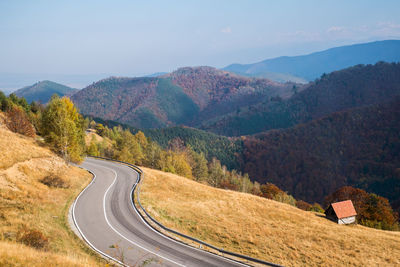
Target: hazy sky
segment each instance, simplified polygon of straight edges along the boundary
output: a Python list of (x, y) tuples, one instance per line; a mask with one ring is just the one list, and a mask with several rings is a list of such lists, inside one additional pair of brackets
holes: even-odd
[(162, 71), (171, 71), (182, 66), (207, 65), (221, 67), (233, 63), (251, 63), (268, 58), (284, 55), (299, 55), (340, 45), (385, 39), (400, 39), (400, 0), (373, 1), (363, 0), (350, 0), (316, 1), (298, 0), (289, 1), (281, 0), (246, 0), (240, 1), (228, 0), (136, 1), (100, 1), (80, 1), (0, 0), (0, 73), (98, 74), (109, 74), (134, 76)]

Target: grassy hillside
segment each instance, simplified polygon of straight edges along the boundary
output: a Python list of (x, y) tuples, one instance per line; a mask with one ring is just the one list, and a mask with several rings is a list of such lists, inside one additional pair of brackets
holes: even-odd
[(65, 95), (71, 95), (78, 90), (74, 89), (67, 86), (50, 81), (43, 81), (33, 84), (35, 85), (25, 87), (18, 90), (14, 92), (18, 97), (24, 97), (28, 103), (35, 101), (45, 104), (49, 101), (52, 95), (56, 94), (61, 97)]
[(145, 174), (141, 194), (145, 207), (159, 220), (167, 226), (225, 249), (249, 255), (288, 266), (337, 266), (341, 265), (366, 266), (394, 266), (400, 264), (400, 233), (377, 230), (357, 225), (341, 226), (327, 220), (320, 214), (303, 211), (292, 206), (248, 194), (241, 193), (213, 188), (175, 175), (149, 169), (143, 167)]
[(57, 156), (48, 149), (39, 145), (34, 139), (16, 134), (6, 130), (0, 118), (0, 238), (0, 266), (100, 266), (104, 264), (73, 234), (69, 228), (67, 218), (68, 209), (73, 200), (80, 191), (91, 179), (91, 174), (76, 167), (68, 166)]
[(360, 65), (325, 75), (315, 82), (309, 84), (307, 88), (286, 100), (281, 98), (272, 98), (259, 104), (253, 105), (206, 123), (200, 128), (219, 134), (231, 136), (238, 136), (258, 133), (272, 129), (287, 128), (300, 123), (304, 123), (330, 114), (336, 112), (358, 107), (382, 103), (392, 100), (396, 96), (400, 96), (400, 63), (395, 64), (381, 63), (373, 65)]

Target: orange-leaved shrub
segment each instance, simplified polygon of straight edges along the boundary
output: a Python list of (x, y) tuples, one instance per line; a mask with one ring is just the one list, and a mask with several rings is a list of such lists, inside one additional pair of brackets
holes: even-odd
[(33, 229), (29, 230), (25, 230), (18, 232), (18, 234), (17, 241), (18, 241), (28, 246), (32, 247), (36, 249), (46, 250), (48, 247), (48, 238), (41, 232), (37, 230), (31, 230)]
[(14, 106), (9, 109), (6, 114), (7, 118), (6, 119), (6, 124), (7, 128), (14, 132), (25, 135), (25, 136), (34, 137), (35, 135), (35, 130), (33, 126), (29, 120), (28, 117), (25, 112), (19, 107), (14, 105)]

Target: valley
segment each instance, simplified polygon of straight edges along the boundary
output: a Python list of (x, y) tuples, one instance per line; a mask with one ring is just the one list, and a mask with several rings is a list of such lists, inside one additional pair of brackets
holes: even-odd
[[(0, 260), (2, 266), (39, 266), (56, 264), (62, 266), (102, 266), (111, 264), (92, 251), (91, 247), (132, 266), (151, 265), (207, 266), (228, 266), (233, 263), (228, 259), (170, 243), (147, 228), (139, 215), (133, 218), (130, 193), (139, 174), (123, 165), (94, 159), (87, 156), (102, 157), (137, 165), (144, 169), (141, 193), (143, 204), (150, 214), (166, 226), (224, 249), (286, 266), (355, 265), (395, 266), (400, 264), (400, 217), (400, 109), (400, 40), (386, 40), (338, 47), (305, 55), (273, 58), (253, 64), (233, 64), (221, 69), (208, 66), (180, 67), (173, 71), (141, 76), (113, 76), (99, 80), (79, 90), (46, 80), (22, 88), (9, 95), (0, 92)], [(356, 224), (343, 226), (327, 220), (323, 212), (333, 202), (351, 199), (357, 212)], [(86, 243), (73, 234), (68, 221), (68, 210), (76, 198), (76, 224)], [(95, 182), (90, 183), (93, 175), (75, 166), (80, 166), (95, 172)]]

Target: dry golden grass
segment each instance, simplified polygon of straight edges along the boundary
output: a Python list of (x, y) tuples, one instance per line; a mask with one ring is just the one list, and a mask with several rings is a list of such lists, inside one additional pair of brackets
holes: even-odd
[[(0, 126), (0, 253), (0, 266), (100, 266), (105, 264), (87, 248), (72, 232), (69, 228), (67, 215), (69, 206), (80, 191), (91, 179), (91, 175), (87, 172), (76, 167), (68, 166), (57, 156), (48, 149), (38, 145), (34, 139), (25, 137), (11, 132)], [(48, 245), (46, 250), (37, 250), (17, 242), (18, 233), (26, 229), (37, 230), (43, 233), (48, 239)], [(50, 188), (39, 181), (48, 175), (57, 175), (66, 182), (69, 188)]]
[(141, 191), (141, 197), (142, 201), (151, 214), (167, 226), (225, 249), (281, 264), (289, 266), (400, 266), (400, 233), (372, 229), (358, 225), (342, 226), (327, 220), (320, 214), (304, 211), (289, 205), (247, 194), (213, 188), (178, 176), (146, 168), (143, 168), (145, 175)]
[(90, 145), (91, 141), (94, 139), (95, 142), (98, 143), (102, 142), (104, 139), (104, 138), (97, 134), (95, 130), (91, 129), (89, 129), (86, 133), (85, 137), (85, 141), (86, 145)]
[(93, 266), (93, 262), (85, 258), (80, 258), (73, 254), (63, 254), (52, 252), (42, 251), (31, 248), (18, 243), (6, 242), (0, 242), (0, 266), (63, 266), (67, 267), (72, 266)]

